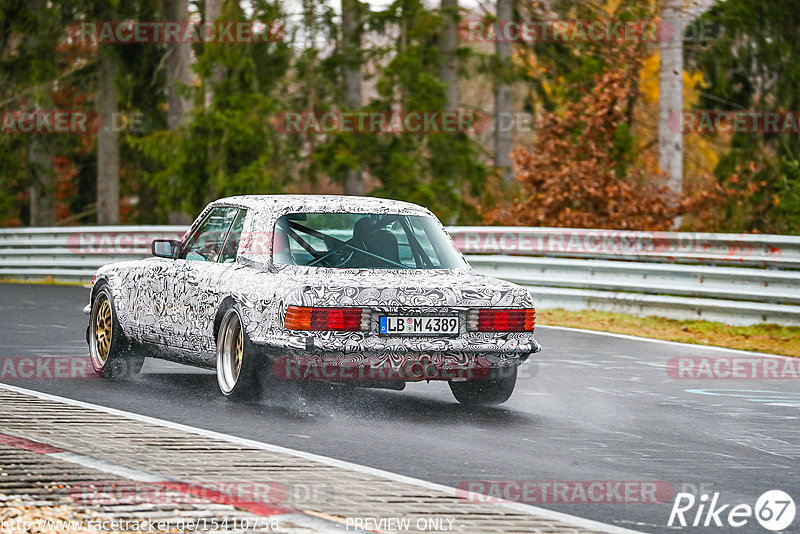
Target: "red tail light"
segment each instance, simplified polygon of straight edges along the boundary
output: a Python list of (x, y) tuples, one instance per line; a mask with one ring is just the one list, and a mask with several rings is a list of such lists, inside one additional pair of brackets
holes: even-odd
[(293, 305), (288, 307), (284, 322), (285, 328), (293, 330), (324, 331), (368, 331), (370, 327), (370, 310), (360, 308), (337, 308), (301, 307)]
[(488, 332), (516, 332), (533, 331), (535, 323), (535, 309), (493, 309), (472, 309), (467, 312), (467, 327), (469, 331)]

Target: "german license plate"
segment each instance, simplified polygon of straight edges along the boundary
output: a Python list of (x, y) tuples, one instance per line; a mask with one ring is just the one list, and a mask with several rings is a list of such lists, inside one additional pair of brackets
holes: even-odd
[(459, 331), (459, 324), (458, 317), (448, 316), (379, 316), (379, 330), (381, 334), (404, 334), (427, 335), (456, 335)]

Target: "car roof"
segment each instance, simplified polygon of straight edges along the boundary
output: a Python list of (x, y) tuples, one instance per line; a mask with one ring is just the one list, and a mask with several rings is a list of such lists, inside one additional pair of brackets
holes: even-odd
[(428, 210), (419, 205), (403, 201), (373, 197), (338, 195), (242, 195), (218, 199), (211, 204), (215, 205), (222, 204), (233, 205), (258, 211), (267, 211), (275, 213), (288, 213), (293, 211), (304, 212), (344, 212), (363, 213), (367, 212), (384, 213), (400, 213), (431, 214)]

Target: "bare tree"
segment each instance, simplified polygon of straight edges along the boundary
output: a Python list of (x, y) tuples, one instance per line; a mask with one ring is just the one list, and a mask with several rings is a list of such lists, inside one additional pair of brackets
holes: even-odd
[(676, 194), (682, 193), (683, 167), (683, 141), (681, 133), (669, 127), (669, 118), (673, 114), (681, 111), (683, 106), (682, 95), (683, 86), (682, 9), (682, 0), (662, 0), (662, 27), (672, 27), (674, 31), (671, 36), (666, 32), (662, 34), (660, 46), (659, 99), (659, 169), (669, 174), (668, 187)]
[(441, 0), (441, 11), (444, 18), (444, 24), (441, 34), (441, 48), (442, 60), (440, 66), (440, 78), (446, 85), (446, 110), (456, 110), (459, 106), (458, 70), (459, 66), (457, 54), (458, 42), (457, 30), (458, 8), (458, 0)]
[[(511, 95), (511, 87), (508, 79), (511, 61), (511, 43), (497, 38), (495, 42), (495, 51), (499, 68), (495, 81), (494, 96), (494, 111), (495, 115), (494, 128), (494, 164), (501, 172), (503, 183), (510, 185), (514, 180), (510, 154), (512, 150), (512, 142), (511, 131), (503, 126), (503, 117), (510, 117), (512, 104)], [(513, 0), (497, 0), (496, 9), (496, 16), (499, 21), (508, 21), (513, 19)]]
[[(52, 160), (52, 150), (45, 134), (34, 133), (29, 136), (29, 141), (27, 157), (28, 162), (30, 221), (31, 226), (52, 226), (56, 223), (55, 202), (55, 187)], [(51, 103), (48, 96), (49, 88), (44, 88), (34, 93), (34, 106), (36, 112), (50, 107)], [(44, 15), (46, 4), (46, 0), (30, 0), (29, 8), (34, 17), (41, 19)], [(26, 39), (28, 48), (33, 50), (42, 44), (40, 36), (33, 32)], [(45, 26), (40, 19), (39, 26)]]
[(105, 46), (101, 46), (99, 51), (98, 66), (98, 94), (96, 102), (96, 109), (102, 120), (102, 125), (97, 136), (97, 215), (99, 224), (119, 224), (119, 196), (120, 192), (119, 177), (119, 134), (114, 125), (114, 120), (118, 112), (117, 89), (116, 85), (117, 71), (117, 60), (112, 51)]
[[(683, 192), (683, 139), (680, 131), (675, 131), (669, 127), (669, 117), (676, 112), (681, 112), (683, 108), (683, 30), (685, 25), (695, 20), (712, 7), (718, 0), (662, 0), (661, 27), (667, 31), (660, 36), (659, 101), (659, 169), (669, 175), (667, 186), (677, 196)], [(675, 219), (675, 227), (681, 226), (681, 217)]]
[[(361, 33), (360, 7), (358, 0), (342, 0), (342, 40), (344, 63), (345, 105), (350, 111), (360, 108), (362, 104), (361, 85), (361, 63), (360, 59)], [(360, 195), (364, 194), (362, 172), (358, 169), (348, 171), (345, 181), (344, 188), (345, 195)]]
[[(191, 108), (192, 103), (186, 92), (192, 81), (192, 55), (191, 44), (187, 42), (168, 42), (166, 46), (166, 79), (168, 103), (167, 121), (169, 130), (177, 129), (185, 120)], [(188, 22), (188, 0), (163, 0), (163, 4), (165, 16), (168, 21), (184, 23)], [(168, 216), (170, 224), (186, 224), (191, 221), (185, 214), (178, 211), (171, 211)]]
[[(214, 86), (223, 78), (223, 68), (219, 65), (213, 65), (211, 71), (210, 79), (206, 81), (204, 96), (204, 104), (207, 109), (213, 101), (214, 93)], [(219, 19), (221, 12), (222, 0), (205, 0), (205, 22), (213, 22)]]
[[(168, 128), (173, 129), (178, 127), (191, 108), (191, 99), (185, 95), (185, 91), (192, 81), (192, 51), (190, 42), (168, 42), (166, 52), (166, 79), (168, 94)], [(164, 0), (164, 11), (167, 21), (184, 23), (188, 22), (188, 0)]]
[(30, 137), (30, 142), (28, 146), (28, 173), (30, 185), (29, 193), (30, 217), (30, 226), (52, 226), (56, 223), (55, 204), (55, 191), (54, 174), (52, 166), (52, 155), (47, 140), (43, 138), (45, 134), (34, 133)]

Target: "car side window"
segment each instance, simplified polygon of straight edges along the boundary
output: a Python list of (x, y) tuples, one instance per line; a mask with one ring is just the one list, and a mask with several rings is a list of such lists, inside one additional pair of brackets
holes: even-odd
[(399, 255), (400, 262), (406, 266), (412, 268), (417, 267), (416, 263), (406, 230), (402, 226), (399, 221), (395, 221), (388, 228), (398, 241)]
[(438, 267), (439, 259), (439, 255), (435, 249), (431, 240), (427, 239), (425, 229), (422, 225), (422, 220), (418, 219), (410, 219), (409, 225), (421, 248), (432, 263), (431, 267)]
[(239, 210), (232, 224), (218, 260), (221, 263), (233, 263), (236, 259), (239, 245), (244, 225), (246, 214), (246, 210)]
[(189, 238), (183, 248), (181, 257), (193, 261), (215, 262), (219, 259), (224, 241), (235, 218), (240, 210), (232, 207), (219, 207), (211, 210), (194, 233)]

